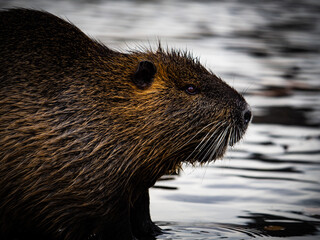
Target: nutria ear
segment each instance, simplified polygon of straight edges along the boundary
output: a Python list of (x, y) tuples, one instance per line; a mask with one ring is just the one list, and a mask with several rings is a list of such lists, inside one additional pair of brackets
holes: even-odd
[(155, 66), (152, 62), (148, 61), (141, 61), (133, 77), (133, 81), (137, 87), (141, 89), (145, 89), (151, 85), (153, 81), (154, 76), (156, 72), (157, 71)]

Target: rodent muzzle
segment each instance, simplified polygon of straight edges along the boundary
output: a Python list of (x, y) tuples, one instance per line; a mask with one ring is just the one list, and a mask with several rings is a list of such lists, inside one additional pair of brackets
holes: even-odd
[(245, 107), (245, 108), (242, 112), (242, 116), (244, 125), (246, 125), (246, 126), (251, 122), (252, 118), (252, 113), (251, 108), (247, 103)]
[(248, 127), (248, 126), (252, 120), (253, 116), (251, 108), (249, 104), (243, 99), (241, 99), (238, 103), (237, 109), (234, 111), (234, 115), (233, 116), (234, 120), (232, 124), (231, 125), (230, 135), (229, 146), (232, 146), (242, 138)]

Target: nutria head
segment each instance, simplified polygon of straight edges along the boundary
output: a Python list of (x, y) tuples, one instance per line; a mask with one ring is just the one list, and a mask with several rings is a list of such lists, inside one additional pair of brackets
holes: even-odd
[(182, 162), (188, 162), (193, 163), (197, 162), (204, 163), (223, 157), (228, 145), (232, 146), (241, 139), (246, 130), (251, 119), (251, 112), (249, 106), (241, 95), (210, 71), (201, 65), (199, 61), (187, 53), (173, 50), (164, 51), (160, 46), (157, 51), (134, 52), (125, 56), (126, 60), (123, 60), (123, 54), (117, 62), (124, 62), (129, 63), (124, 70), (127, 75), (122, 77), (123, 81), (117, 81), (118, 86), (113, 87), (119, 90), (116, 98), (121, 96), (121, 100), (113, 104), (113, 112), (116, 116), (116, 121), (123, 125), (119, 134), (125, 134), (125, 138), (131, 138), (130, 147), (124, 156), (130, 159), (128, 165), (134, 164), (134, 168), (131, 169), (131, 173), (143, 171), (139, 176), (146, 176), (148, 180), (157, 178), (165, 173), (173, 171), (180, 167)]

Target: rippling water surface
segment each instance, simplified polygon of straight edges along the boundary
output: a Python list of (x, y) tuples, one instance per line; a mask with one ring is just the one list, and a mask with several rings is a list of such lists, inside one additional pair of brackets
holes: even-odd
[(164, 176), (151, 191), (151, 208), (153, 218), (166, 232), (156, 239), (243, 239), (273, 237), (286, 237), (290, 239), (320, 239), (320, 79), (320, 2), (316, 0), (294, 1), (252, 1), (248, 0), (238, 1), (114, 1), (6, 1), (0, 0), (0, 7), (20, 6), (46, 10), (63, 17), (67, 18), (92, 37), (99, 39), (110, 47), (121, 50), (143, 46), (156, 46), (158, 39), (170, 47), (191, 50), (203, 63), (244, 95), (253, 108), (254, 119), (244, 139), (226, 154), (224, 159), (203, 167), (194, 168), (187, 165), (178, 176)]

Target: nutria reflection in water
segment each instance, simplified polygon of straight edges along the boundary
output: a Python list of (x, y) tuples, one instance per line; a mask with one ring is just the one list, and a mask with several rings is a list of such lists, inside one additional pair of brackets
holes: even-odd
[(148, 189), (164, 174), (176, 171), (184, 161), (205, 163), (223, 157), (228, 145), (232, 146), (241, 139), (251, 119), (250, 108), (242, 96), (194, 59), (187, 53), (159, 48), (155, 51), (150, 50), (127, 53), (116, 52), (89, 38), (73, 25), (46, 12), (22, 9), (5, 10), (0, 13), (0, 82), (1, 86), (0, 113), (0, 233), (1, 239), (10, 239), (21, 236), (36, 239), (85, 239), (92, 235), (98, 239), (130, 239), (160, 234), (161, 230), (151, 221), (149, 210), (149, 198)]

